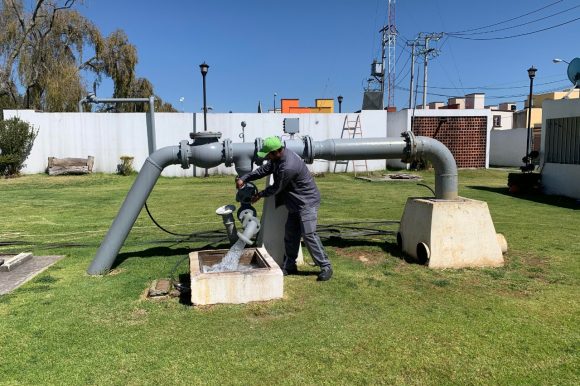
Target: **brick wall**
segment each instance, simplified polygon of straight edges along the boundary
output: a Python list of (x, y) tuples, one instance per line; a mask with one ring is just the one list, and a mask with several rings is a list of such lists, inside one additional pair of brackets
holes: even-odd
[(483, 116), (472, 116), (458, 117), (414, 117), (412, 125), (414, 134), (418, 136), (425, 136), (437, 139), (449, 148), (453, 155), (459, 168), (485, 168), (486, 152), (487, 128), (487, 117)]

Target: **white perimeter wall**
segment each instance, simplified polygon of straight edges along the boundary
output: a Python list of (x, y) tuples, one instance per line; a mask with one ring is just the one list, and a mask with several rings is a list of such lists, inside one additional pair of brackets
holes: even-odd
[(566, 100), (547, 100), (542, 103), (542, 121), (541, 144), (540, 157), (542, 165), (542, 183), (545, 193), (550, 194), (555, 194), (580, 199), (580, 165), (570, 164), (563, 164), (545, 163), (545, 136), (546, 120), (555, 118), (576, 117), (580, 116), (580, 99), (570, 99)]
[(516, 128), (518, 129), (502, 130), (492, 130), (490, 134), (490, 151), (489, 155), (490, 161), (490, 165), (497, 166), (505, 166), (518, 167), (523, 165), (522, 159), (526, 153), (526, 146), (527, 128)]
[[(32, 124), (39, 132), (23, 172), (29, 174), (46, 172), (48, 157), (66, 158), (71, 157), (85, 158), (90, 155), (95, 157), (94, 172), (115, 173), (121, 156), (134, 156), (134, 168), (138, 171), (148, 155), (146, 113), (44, 113), (31, 110), (4, 110), (5, 119), (17, 117)], [(245, 136), (247, 142), (254, 142), (256, 137), (264, 138), (271, 135), (282, 135), (283, 118), (300, 118), (300, 135), (310, 135), (315, 141), (340, 137), (345, 117), (349, 115), (349, 120), (355, 120), (358, 114), (331, 114), (211, 113), (207, 115), (209, 131), (218, 131), (222, 133), (222, 139), (229, 138), (234, 142), (241, 142), (241, 122), (246, 121)], [(203, 114), (183, 113), (155, 113), (157, 148), (168, 146), (177, 146), (181, 140), (188, 139), (191, 131), (203, 131)], [(407, 109), (388, 114), (384, 111), (364, 111), (360, 114), (363, 137), (398, 137), (409, 128), (413, 111)], [(487, 116), (488, 129), (486, 168), (489, 164), (489, 135), (492, 123), (490, 110), (415, 110), (415, 116)], [(174, 164), (163, 171), (163, 176), (193, 176), (193, 168), (185, 170)], [(334, 162), (316, 160), (309, 167), (312, 172), (333, 172)], [(234, 168), (222, 165), (209, 170), (210, 174), (235, 174)], [(385, 170), (386, 160), (368, 160), (369, 170)], [(389, 166), (402, 167), (407, 165), (397, 159), (389, 161)], [(200, 175), (204, 170), (197, 168), (195, 174)], [(336, 171), (344, 171), (344, 165), (340, 165)]]
[[(134, 156), (134, 167), (138, 171), (148, 155), (146, 113), (45, 113), (28, 110), (4, 110), (5, 119), (17, 117), (32, 124), (39, 132), (23, 172), (28, 174), (45, 172), (48, 160), (51, 156), (59, 158), (74, 157), (85, 158), (90, 155), (95, 157), (95, 172), (114, 173), (122, 155)], [(246, 121), (245, 136), (247, 142), (253, 142), (256, 137), (264, 138), (271, 135), (283, 135), (282, 122), (284, 118), (300, 118), (300, 135), (309, 135), (315, 140), (321, 140), (340, 137), (346, 114), (270, 114), (212, 113), (207, 115), (208, 121), (208, 131), (218, 131), (222, 133), (222, 139), (229, 138), (234, 142), (241, 142), (241, 122)], [(177, 146), (181, 140), (188, 139), (191, 131), (203, 131), (203, 114), (183, 113), (155, 113), (157, 148), (168, 146)], [(362, 111), (361, 116), (361, 124), (364, 137), (387, 137), (387, 113), (383, 111)], [(175, 165), (165, 168), (163, 176), (193, 176), (193, 167), (185, 171), (179, 166)], [(334, 163), (317, 159), (309, 168), (315, 172), (326, 172), (333, 171)], [(386, 160), (369, 160), (368, 165), (370, 170), (384, 170)], [(234, 168), (222, 166), (210, 169), (211, 174), (235, 174)], [(349, 114), (349, 119), (355, 120), (357, 114)], [(197, 168), (197, 174), (202, 173), (202, 169)], [(343, 165), (336, 169), (342, 171)], [(352, 171), (352, 164), (348, 169)]]

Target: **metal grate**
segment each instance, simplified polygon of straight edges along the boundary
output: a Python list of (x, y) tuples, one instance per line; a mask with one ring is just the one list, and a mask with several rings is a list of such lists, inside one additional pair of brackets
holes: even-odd
[(546, 119), (546, 141), (545, 145), (546, 163), (573, 164), (580, 164), (580, 117), (568, 117), (568, 118)]

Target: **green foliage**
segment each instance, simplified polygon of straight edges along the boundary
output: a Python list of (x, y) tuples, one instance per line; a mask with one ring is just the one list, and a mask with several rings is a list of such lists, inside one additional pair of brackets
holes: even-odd
[[(0, 91), (0, 108), (29, 108), (47, 111), (77, 111), (78, 101), (88, 93), (85, 85), (91, 82), (81, 75), (86, 74), (93, 78), (93, 90), (94, 94), (103, 76), (111, 77), (114, 85), (114, 97), (137, 97), (144, 93), (148, 96), (153, 95), (153, 86), (145, 79), (135, 79), (135, 69), (138, 59), (136, 47), (130, 43), (124, 31), (116, 30), (107, 37), (103, 37), (98, 27), (72, 7), (83, 1), (73, 0), (38, 0), (34, 2), (26, 2), (22, 0), (5, 0), (0, 2)], [(117, 111), (134, 111), (135, 105), (126, 105), (118, 106)], [(85, 58), (86, 52), (95, 53), (92, 57)]]
[(120, 159), (121, 159), (121, 163), (117, 166), (118, 174), (125, 176), (128, 176), (135, 173), (133, 166), (134, 157), (128, 156), (121, 156)]
[(24, 167), (24, 162), (29, 155), (38, 132), (31, 125), (26, 122), (22, 121), (18, 118), (12, 118), (12, 119), (0, 121), (0, 149), (2, 153), (0, 155), (0, 176), (11, 177), (19, 175), (20, 170)]

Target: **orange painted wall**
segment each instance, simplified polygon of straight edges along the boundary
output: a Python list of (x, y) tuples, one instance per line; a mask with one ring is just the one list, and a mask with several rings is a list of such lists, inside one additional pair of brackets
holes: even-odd
[(294, 108), (299, 107), (299, 99), (281, 99), (281, 112), (284, 113), (291, 113), (290, 109)]

